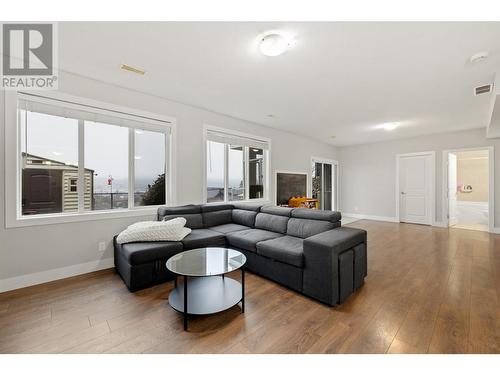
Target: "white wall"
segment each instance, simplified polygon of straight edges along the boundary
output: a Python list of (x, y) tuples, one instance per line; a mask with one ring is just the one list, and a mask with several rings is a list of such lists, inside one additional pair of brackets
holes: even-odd
[[(442, 168), (442, 150), (488, 146), (495, 146), (495, 164), (497, 171), (500, 164), (500, 139), (485, 139), (485, 129), (475, 129), (475, 130), (436, 134), (394, 141), (338, 148), (338, 157), (341, 167), (340, 171), (341, 189), (341, 210), (346, 213), (394, 218), (396, 214), (396, 200), (395, 190), (396, 172), (395, 167), (397, 154), (427, 151), (436, 151), (436, 204), (435, 221), (443, 221), (442, 202), (443, 177)], [(495, 173), (495, 227), (500, 226), (500, 173)]]
[[(67, 73), (60, 73), (59, 90), (68, 94), (174, 117), (177, 119), (176, 188), (176, 204), (201, 203), (203, 195), (203, 160), (202, 149), (203, 124), (236, 130), (272, 139), (271, 166), (271, 198), (274, 197), (274, 170), (304, 171), (309, 173), (311, 156), (336, 159), (336, 149), (330, 145), (292, 134), (185, 105)], [(14, 178), (5, 174), (5, 163), (4, 146), (5, 142), (4, 105), (4, 94), (0, 92), (1, 113), (0, 118), (0, 197), (0, 291), (27, 284), (29, 280), (41, 281), (56, 273), (47, 270), (58, 269), (61, 277), (72, 273), (109, 266), (112, 256), (111, 237), (133, 222), (151, 218), (123, 218), (5, 229), (5, 178)], [(108, 247), (104, 253), (97, 251), (98, 241), (106, 241)]]

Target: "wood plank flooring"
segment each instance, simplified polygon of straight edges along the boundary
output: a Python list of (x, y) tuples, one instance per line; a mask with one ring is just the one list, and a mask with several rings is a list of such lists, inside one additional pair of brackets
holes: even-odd
[(190, 332), (183, 332), (181, 316), (167, 305), (167, 297), (173, 286), (173, 281), (131, 294), (112, 269), (0, 294), (0, 353), (7, 353), (500, 353), (500, 236), (482, 232), (370, 221), (364, 220), (347, 225), (368, 230), (368, 276), (363, 287), (340, 306), (331, 308), (250, 273), (246, 277), (246, 312), (242, 315), (238, 306), (216, 315), (190, 319)]

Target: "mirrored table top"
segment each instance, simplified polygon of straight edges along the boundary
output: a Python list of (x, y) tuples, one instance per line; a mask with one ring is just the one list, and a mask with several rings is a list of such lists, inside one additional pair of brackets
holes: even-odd
[(185, 251), (174, 256), (168, 259), (166, 263), (167, 269), (176, 274), (187, 276), (195, 276), (199, 277), (220, 275), (231, 272), (238, 269), (244, 265), (246, 261), (245, 255), (238, 251), (231, 249), (216, 247), (210, 247), (206, 248), (202, 248)]

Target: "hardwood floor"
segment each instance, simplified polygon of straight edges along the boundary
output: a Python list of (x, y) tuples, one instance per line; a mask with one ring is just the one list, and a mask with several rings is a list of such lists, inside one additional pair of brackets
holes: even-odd
[(246, 312), (242, 315), (238, 306), (217, 315), (190, 319), (190, 332), (183, 332), (181, 316), (167, 305), (167, 297), (173, 286), (172, 282), (131, 294), (112, 269), (0, 294), (0, 353), (295, 353), (500, 353), (500, 236), (482, 232), (370, 221), (364, 220), (347, 225), (368, 230), (369, 274), (363, 287), (340, 306), (330, 308), (248, 272), (246, 280)]

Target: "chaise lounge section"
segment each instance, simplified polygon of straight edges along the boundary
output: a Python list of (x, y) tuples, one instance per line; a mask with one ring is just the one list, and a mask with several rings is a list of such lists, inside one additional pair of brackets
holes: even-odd
[(242, 252), (247, 258), (246, 269), (279, 283), (298, 292), (332, 306), (343, 302), (357, 289), (362, 286), (367, 273), (367, 233), (359, 229), (340, 227), (340, 212), (288, 208), (250, 204), (209, 204), (174, 207), (162, 207), (158, 209), (157, 220), (167, 220), (183, 216), (187, 222), (186, 226), (192, 229), (191, 233), (180, 242), (145, 242), (118, 244), (115, 236), (115, 267), (131, 292), (169, 280), (173, 280), (175, 276), (166, 269), (165, 264), (168, 258), (182, 251), (202, 247), (230, 247)]

